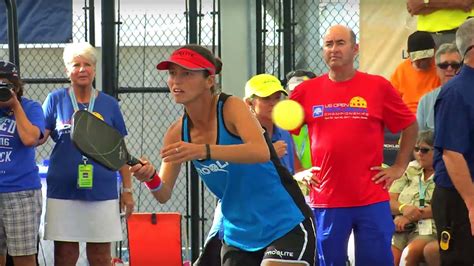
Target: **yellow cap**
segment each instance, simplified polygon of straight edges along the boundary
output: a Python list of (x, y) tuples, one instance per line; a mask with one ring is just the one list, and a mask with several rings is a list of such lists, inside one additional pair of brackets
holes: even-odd
[(283, 87), (279, 79), (272, 75), (268, 74), (260, 74), (254, 76), (249, 80), (247, 82), (245, 88), (245, 98), (249, 98), (254, 95), (260, 97), (267, 97), (279, 91), (286, 95), (289, 95)]

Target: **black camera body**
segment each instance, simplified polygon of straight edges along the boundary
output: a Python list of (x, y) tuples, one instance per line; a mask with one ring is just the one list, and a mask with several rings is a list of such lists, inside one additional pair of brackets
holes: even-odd
[(12, 96), (11, 90), (10, 89), (14, 86), (11, 84), (2, 82), (1, 80), (0, 83), (0, 102), (6, 102), (10, 100)]

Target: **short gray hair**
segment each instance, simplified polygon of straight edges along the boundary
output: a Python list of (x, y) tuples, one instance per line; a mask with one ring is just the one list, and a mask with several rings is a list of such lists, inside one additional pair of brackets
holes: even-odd
[(458, 53), (459, 55), (459, 51), (455, 43), (444, 43), (442, 44), (441, 44), (436, 52), (435, 56), (435, 60), (436, 64), (442, 63), (440, 61), (440, 59), (441, 55), (446, 54), (454, 53)]
[(97, 62), (97, 51), (95, 47), (94, 47), (90, 44), (86, 42), (82, 42), (80, 43), (71, 43), (66, 45), (63, 52), (63, 61), (66, 67), (68, 67), (73, 61), (75, 57), (80, 56), (84, 58), (89, 61), (95, 66)]
[(462, 57), (464, 57), (467, 49), (468, 49), (468, 47), (474, 44), (474, 18), (470, 18), (465, 21), (459, 28), (456, 33), (456, 43), (460, 53)]
[(429, 145), (429, 146), (433, 146), (434, 144), (434, 131), (430, 129), (422, 131), (421, 130), (418, 134), (417, 140), (416, 143), (419, 144), (423, 142)]

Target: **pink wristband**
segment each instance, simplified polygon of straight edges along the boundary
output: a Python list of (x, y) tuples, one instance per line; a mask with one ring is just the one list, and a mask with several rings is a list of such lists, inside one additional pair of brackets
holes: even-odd
[(157, 191), (161, 188), (162, 182), (161, 178), (158, 176), (157, 172), (155, 172), (150, 181), (145, 182), (145, 184), (151, 192)]

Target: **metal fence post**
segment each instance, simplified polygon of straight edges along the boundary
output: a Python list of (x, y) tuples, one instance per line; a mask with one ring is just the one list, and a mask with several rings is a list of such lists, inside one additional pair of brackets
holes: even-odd
[(292, 21), (292, 3), (291, 5), (292, 0), (283, 0), (283, 66), (284, 73), (283, 74), (283, 79), (285, 79), (285, 74), (293, 70), (294, 66), (293, 65), (293, 44), (294, 46), (292, 31), (293, 24)]
[(19, 48), (18, 33), (18, 25), (16, 0), (5, 0), (6, 9), (7, 13), (8, 24), (7, 28), (8, 36), (9, 58), (10, 62), (12, 62), (17, 66), (17, 70), (20, 74)]
[[(190, 238), (191, 246), (191, 257), (192, 263), (196, 261), (200, 253), (199, 224), (200, 217), (199, 216), (199, 177), (197, 172), (191, 163), (190, 188), (190, 196), (191, 216), (190, 220), (191, 228), (190, 230), (191, 234)], [(197, 0), (189, 0), (189, 10), (188, 14), (189, 18), (189, 24), (188, 39), (189, 43), (197, 43), (198, 39), (198, 19)]]
[(256, 48), (255, 46), (256, 52), (256, 68), (257, 74), (260, 74), (265, 72), (265, 57), (264, 52), (263, 33), (263, 25), (264, 21), (263, 17), (262, 0), (256, 0)]
[(115, 56), (116, 46), (115, 13), (115, 0), (102, 0), (102, 7), (101, 11), (102, 15), (102, 91), (116, 98), (117, 89), (116, 82), (116, 75), (115, 71), (116, 67), (116, 58)]

